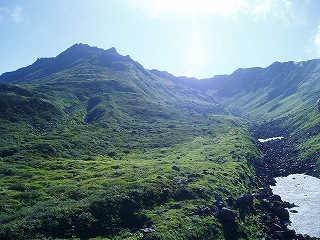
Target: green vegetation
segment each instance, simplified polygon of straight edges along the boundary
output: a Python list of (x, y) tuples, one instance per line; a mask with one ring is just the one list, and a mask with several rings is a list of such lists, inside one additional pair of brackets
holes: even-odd
[[(199, 206), (204, 206), (214, 202), (214, 192), (219, 193), (225, 197), (231, 196), (236, 197), (243, 193), (256, 190), (257, 186), (255, 177), (244, 161), (234, 156), (243, 157), (243, 149), (231, 156), (228, 147), (219, 150), (220, 143), (210, 138), (196, 137), (193, 141), (143, 152), (139, 151), (133, 151), (125, 155), (118, 153), (114, 157), (98, 156), (91, 160), (58, 158), (25, 157), (21, 159), (16, 159), (9, 157), (2, 158), (1, 173), (1, 185), (2, 193), (1, 198), (2, 226), (2, 238), (20, 239), (29, 238), (39, 235), (69, 238), (73, 236), (84, 238), (105, 235), (119, 234), (120, 230), (132, 227), (146, 227), (151, 221), (159, 236), (166, 238), (171, 235), (183, 239), (194, 234), (206, 233), (196, 229), (205, 227), (208, 221), (217, 231), (216, 235), (222, 237), (219, 229), (220, 223), (211, 216), (205, 217), (197, 216), (191, 213)], [(228, 143), (229, 147), (235, 143), (240, 144), (235, 138), (243, 137), (242, 133), (225, 132), (222, 139)], [(253, 147), (250, 142), (242, 141), (243, 148)], [(49, 223), (51, 232), (46, 232)], [(180, 171), (172, 170), (175, 165)]]
[(320, 162), (320, 128), (319, 121), (320, 115), (317, 106), (317, 101), (320, 97), (320, 84), (319, 80), (320, 74), (320, 59), (316, 59), (298, 63), (292, 62), (281, 63), (276, 62), (266, 68), (261, 68), (239, 69), (229, 76), (217, 76), (211, 79), (204, 81), (201, 87), (206, 93), (217, 98), (222, 105), (236, 115), (244, 118), (263, 128), (258, 137), (263, 138), (267, 138), (281, 135), (287, 138), (293, 154), (287, 156), (287, 160), (314, 161)]
[[(51, 91), (50, 94), (61, 97), (57, 103), (46, 100), (51, 107), (49, 112), (31, 120), (32, 113), (21, 121), (11, 121), (6, 118), (2, 119), (1, 159), (0, 172), (1, 176), (0, 189), (2, 189), (0, 209), (2, 213), (1, 220), (0, 235), (2, 239), (61, 238), (70, 238), (77, 237), (84, 239), (100, 236), (141, 239), (143, 234), (131, 232), (132, 228), (143, 228), (152, 224), (156, 231), (155, 235), (161, 239), (203, 239), (213, 237), (222, 239), (221, 224), (213, 215), (203, 217), (192, 213), (199, 207), (214, 203), (214, 193), (218, 193), (225, 197), (236, 197), (244, 193), (256, 191), (258, 186), (253, 171), (246, 164), (246, 159), (258, 154), (244, 123), (239, 119), (224, 115), (205, 114), (186, 109), (174, 109), (162, 103), (156, 103), (157, 111), (152, 112), (153, 107), (146, 105), (151, 103), (140, 101), (137, 106), (123, 105), (129, 99), (117, 99), (121, 104), (110, 101), (100, 100), (96, 97), (82, 102), (73, 97), (72, 92), (57, 92)], [(86, 120), (86, 114), (98, 106), (107, 111), (111, 109), (115, 114), (103, 114), (89, 123)], [(20, 102), (20, 108), (28, 107), (28, 101)], [(245, 232), (254, 236), (255, 232), (250, 233), (239, 218)], [(4, 97), (10, 104), (16, 105), (9, 100), (4, 92)], [(144, 114), (142, 107), (146, 108), (148, 119)], [(53, 121), (46, 121), (47, 116), (52, 116)], [(257, 225), (253, 219), (251, 226)], [(51, 95), (46, 99), (54, 99)], [(245, 221), (251, 221), (249, 216)]]
[[(120, 56), (114, 51), (108, 52), (97, 50), (92, 55), (91, 48), (79, 54), (83, 58), (66, 68), (59, 63), (61, 56), (68, 56), (68, 50), (54, 59), (40, 59), (33, 65), (33, 72), (23, 68), (25, 77), (19, 78), (19, 74), (13, 74), (13, 80), (20, 85), (1, 84), (0, 100), (2, 105), (0, 119), (1, 132), (0, 147), (0, 239), (196, 239), (225, 239), (221, 223), (213, 213), (204, 215), (194, 213), (199, 209), (209, 206), (213, 208), (217, 193), (224, 198), (231, 197), (236, 198), (241, 194), (257, 192), (258, 182), (253, 170), (246, 163), (247, 159), (259, 154), (243, 120), (233, 117), (200, 90), (177, 84), (151, 74), (140, 65), (129, 58)], [(256, 234), (263, 230), (257, 219), (259, 211), (252, 209), (237, 219), (237, 229), (250, 239), (254, 239)], [(140, 230), (152, 226), (153, 233), (145, 234)]]
[[(288, 65), (282, 68), (277, 63), (260, 73), (261, 69), (239, 70), (230, 76), (221, 76), (228, 83), (220, 90), (214, 80), (204, 80), (200, 83), (154, 70), (148, 71), (128, 56), (120, 56), (114, 49), (104, 50), (83, 45), (75, 45), (55, 58), (39, 59), (31, 66), (0, 76), (0, 103), (0, 240), (38, 239), (42, 240), (67, 239), (224, 239), (229, 234), (217, 216), (217, 198), (234, 199), (244, 194), (257, 192), (260, 184), (253, 168), (246, 162), (261, 155), (249, 130), (248, 120), (233, 115), (259, 120), (267, 125), (274, 122), (296, 140), (301, 160), (317, 157), (320, 147), (318, 113), (314, 105), (318, 93), (313, 84), (317, 83), (317, 61), (304, 62), (306, 70)], [(240, 239), (256, 239), (258, 234), (264, 235), (265, 231), (259, 220), (260, 210), (254, 206), (242, 212), (232, 204), (227, 203), (227, 207), (237, 213), (236, 229)], [(309, 81), (299, 81), (305, 72)]]
[(316, 59), (298, 63), (292, 62), (281, 63), (276, 62), (266, 68), (260, 68), (240, 69), (236, 70), (233, 74), (224, 76), (217, 76), (211, 79), (204, 81), (201, 87), (204, 89), (206, 93), (215, 97), (228, 109), (234, 113), (256, 122), (263, 121), (267, 121), (297, 114), (315, 104), (319, 97), (320, 60)]

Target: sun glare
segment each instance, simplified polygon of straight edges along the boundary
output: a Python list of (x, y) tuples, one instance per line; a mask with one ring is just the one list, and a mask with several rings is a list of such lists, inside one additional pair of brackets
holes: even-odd
[(187, 77), (191, 78), (192, 77), (196, 74), (196, 71), (194, 70), (188, 70), (184, 75)]
[(182, 15), (186, 15), (207, 14), (211, 15), (212, 14), (224, 16), (228, 16), (234, 14), (247, 7), (247, 0), (226, 0), (222, 1), (218, 0), (145, 0), (141, 2), (144, 8), (148, 13), (154, 17), (158, 17), (164, 14), (172, 13)]

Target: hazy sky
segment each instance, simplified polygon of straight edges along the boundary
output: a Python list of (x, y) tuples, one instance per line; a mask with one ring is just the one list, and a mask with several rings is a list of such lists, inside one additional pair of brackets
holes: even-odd
[(244, 68), (257, 66), (265, 67), (276, 61), (299, 61), (320, 58), (320, 0), (305, 1), (277, 0), (0, 0), (0, 74), (9, 71), (32, 64), (38, 57), (54, 57), (75, 43), (85, 43), (105, 49), (115, 47), (120, 54), (129, 55), (148, 69), (165, 70), (177, 76), (186, 75), (201, 78), (211, 77), (217, 74), (228, 74), (239, 68)]

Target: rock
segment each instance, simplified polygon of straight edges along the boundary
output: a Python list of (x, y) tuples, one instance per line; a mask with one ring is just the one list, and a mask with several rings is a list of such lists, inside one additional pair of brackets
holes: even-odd
[(202, 175), (198, 174), (197, 174), (191, 173), (193, 174), (188, 174), (187, 177), (190, 178), (198, 178)]
[(295, 231), (293, 230), (284, 230), (280, 231), (275, 231), (273, 235), (275, 235), (273, 236), (277, 238), (275, 239), (279, 239), (290, 240), (295, 239)]
[(199, 188), (193, 188), (192, 191), (198, 196), (203, 198), (205, 195), (205, 193), (203, 189)]
[(282, 200), (280, 196), (276, 194), (272, 194), (274, 195), (270, 196), (270, 200), (282, 202)]
[(197, 209), (193, 211), (194, 214), (202, 216), (212, 215), (213, 213), (212, 209), (209, 207), (207, 206), (201, 207), (199, 205)]
[(218, 212), (218, 216), (219, 220), (223, 223), (221, 224), (228, 224), (233, 225), (235, 222), (235, 220), (237, 216), (237, 214), (233, 211), (225, 207), (224, 207)]
[(228, 206), (233, 207), (236, 205), (236, 201), (233, 197), (229, 197), (224, 201), (226, 202)]
[(204, 213), (209, 215), (212, 214), (212, 209), (211, 211), (210, 207), (206, 206), (203, 208), (203, 211)]
[(262, 234), (258, 234), (257, 233), (256, 238), (260, 239), (264, 238), (264, 235)]
[(239, 227), (238, 229), (237, 223), (235, 220), (237, 216), (237, 213), (225, 207), (224, 207), (220, 210), (218, 210), (217, 216), (219, 220), (222, 224), (224, 237), (225, 240), (235, 240), (239, 239), (240, 235), (245, 235), (245, 233), (239, 232), (238, 231)]
[(279, 206), (274, 210), (274, 214), (282, 220), (285, 221), (289, 221), (289, 214), (288, 210), (280, 206)]
[(275, 239), (267, 235), (264, 239), (265, 240), (275, 240)]
[(270, 227), (271, 232), (280, 231), (284, 229), (285, 227), (280, 224), (278, 223), (280, 222), (273, 222)]
[(260, 217), (261, 222), (266, 223), (268, 223), (272, 221), (271, 217), (270, 216), (266, 214), (262, 214)]
[(176, 166), (174, 166), (171, 168), (175, 171), (180, 171), (180, 168)]
[(259, 191), (260, 191), (258, 196), (260, 196), (257, 198), (266, 198), (272, 195), (272, 189), (270, 188), (260, 188)]
[(156, 231), (152, 228), (145, 228), (143, 229), (139, 229), (139, 231), (145, 234), (154, 232)]
[(296, 210), (288, 210), (292, 213), (298, 213), (298, 211)]
[(223, 201), (223, 199), (221, 195), (217, 193), (214, 193), (215, 199), (218, 201)]
[(169, 195), (170, 191), (168, 188), (164, 188), (163, 187), (162, 192), (164, 195)]
[(221, 210), (224, 206), (225, 208), (225, 205), (223, 201), (222, 202), (220, 201), (215, 201), (214, 205), (219, 209)]
[(271, 204), (269, 200), (264, 198), (263, 199), (262, 198), (260, 202), (262, 206), (263, 207), (268, 210), (272, 209), (271, 208)]
[(286, 208), (292, 208), (297, 206), (293, 203), (290, 203), (286, 201), (282, 201), (284, 202), (278, 203), (278, 204), (283, 207)]
[(244, 194), (246, 195), (241, 195), (241, 196), (237, 198), (236, 203), (236, 207), (240, 209), (246, 209), (253, 206), (253, 200), (254, 200), (253, 196), (249, 194)]
[(221, 208), (225, 207), (225, 202), (223, 200), (221, 195), (217, 193), (214, 193), (216, 201), (214, 202), (214, 206), (215, 204), (219, 209), (223, 209)]
[(274, 186), (276, 185), (276, 180), (274, 178), (270, 178), (269, 181), (269, 185)]

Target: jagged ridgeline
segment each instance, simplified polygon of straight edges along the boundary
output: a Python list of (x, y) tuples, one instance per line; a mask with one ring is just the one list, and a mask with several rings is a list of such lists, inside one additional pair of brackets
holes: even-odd
[[(253, 199), (251, 194), (257, 193), (261, 183), (254, 168), (247, 163), (259, 158), (261, 153), (254, 138), (262, 135), (258, 128), (252, 133), (250, 119), (262, 119), (266, 125), (276, 122), (278, 128), (297, 139), (302, 136), (309, 141), (297, 141), (295, 147), (301, 161), (316, 157), (318, 147), (318, 116), (316, 102), (319, 95), (319, 60), (298, 63), (275, 63), (267, 68), (240, 69), (229, 75), (200, 80), (194, 78), (178, 77), (156, 70), (148, 70), (128, 56), (119, 55), (114, 48), (106, 50), (82, 44), (76, 44), (54, 58), (41, 58), (31, 65), (0, 76), (0, 213), (0, 239), (253, 239), (269, 234), (269, 229), (259, 220), (264, 211), (257, 198)], [(314, 146), (312, 151), (307, 147)]]

